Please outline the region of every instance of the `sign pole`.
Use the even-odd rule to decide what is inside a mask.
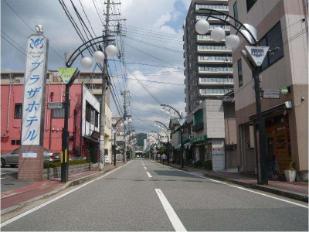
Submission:
[[[261,68],[259,67],[254,67],[252,73],[254,81],[255,92],[256,102],[256,123],[259,139],[258,138],[259,148],[259,154],[257,158],[257,164],[258,176],[257,183],[263,185],[268,185],[267,166],[266,160],[267,156],[267,145],[265,125],[265,121],[262,115],[261,108],[261,100],[260,83],[259,76]]]
[[[70,88],[77,76],[78,76],[79,72],[77,69],[73,69],[75,70],[73,75],[70,79],[66,79],[69,81],[65,84],[65,100],[64,107],[65,105],[64,120],[64,126],[62,136],[62,146],[61,167],[61,182],[66,182],[68,181],[69,163],[69,136],[68,125],[70,105],[70,98],[69,100],[70,94]]]
[[[263,46],[245,46],[245,51],[242,53],[246,62],[250,68],[252,72],[252,76],[254,80],[254,85],[256,101],[256,129],[258,133],[258,143],[259,151],[256,152],[257,158],[256,156],[257,166],[257,183],[261,185],[268,185],[267,161],[267,157],[268,153],[267,148],[267,136],[265,126],[265,120],[262,115],[261,104],[261,91],[259,75],[260,75],[261,69],[262,64],[269,50],[269,47]]]

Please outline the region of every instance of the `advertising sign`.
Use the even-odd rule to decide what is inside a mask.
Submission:
[[[264,89],[262,93],[263,93],[263,98],[274,99],[279,99],[280,97],[280,90],[266,89]]]
[[[28,152],[26,153],[22,153],[22,157],[25,158],[37,158],[37,153],[32,152]]]
[[[63,68],[59,68],[58,71],[59,74],[62,79],[62,81],[66,84],[68,83],[76,71],[78,69],[74,68],[70,68],[62,67]]]
[[[46,69],[47,52],[48,44],[48,40],[41,34],[37,34],[30,36],[27,42],[27,55],[24,88],[23,114],[22,121],[22,145],[40,145],[41,130],[41,126],[44,126],[41,120],[43,116],[42,113],[44,109],[43,101]]]
[[[49,102],[48,105],[48,109],[63,109],[64,107],[64,103],[62,102]]]
[[[269,49],[269,47],[265,46],[245,46],[246,49],[249,54],[249,55],[251,59],[257,67],[261,66],[266,56]]]

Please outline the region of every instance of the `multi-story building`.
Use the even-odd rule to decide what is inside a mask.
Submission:
[[[195,30],[195,25],[198,20],[207,17],[203,13],[203,9],[213,9],[227,13],[229,12],[228,5],[228,0],[192,0],[189,8],[184,27],[184,53],[185,63],[185,94],[186,110],[188,117],[187,122],[192,125],[192,142],[194,154],[194,161],[212,159],[212,149],[221,150],[216,154],[221,155],[221,164],[218,169],[224,168],[224,147],[223,149],[225,135],[224,132],[224,114],[222,108],[222,100],[224,95],[233,89],[232,51],[226,47],[224,40],[217,42],[211,39],[210,33],[215,28],[219,27],[224,29],[228,36],[230,32],[230,27],[226,25],[219,20],[211,17],[207,19],[210,24],[209,32],[205,35],[198,35]]]
[[[74,83],[82,83],[88,88],[92,95],[93,95],[100,101],[101,101],[102,91],[102,73],[94,72],[96,73],[90,72],[81,72],[77,78]],[[9,83],[23,84],[24,82],[24,73],[22,72],[2,72],[1,75],[1,84],[11,84]],[[47,71],[46,83],[57,83],[62,82],[62,81],[57,71]],[[110,102],[110,95],[108,92],[106,95],[106,101],[109,106]]]
[[[187,114],[192,113],[195,109],[199,107],[203,100],[208,99],[221,99],[223,95],[233,88],[233,76],[231,51],[225,45],[225,41],[219,42],[213,41],[210,36],[212,29],[219,27],[225,29],[227,35],[230,31],[229,26],[225,26],[221,21],[213,18],[209,18],[210,28],[209,32],[205,35],[200,35],[195,32],[195,24],[198,20],[207,17],[201,13],[203,9],[209,8],[228,13],[228,1],[220,0],[193,0],[189,8],[184,28],[184,40],[185,76],[186,110]]]
[[[98,159],[99,149],[100,101],[92,93],[80,79],[87,75],[82,73],[78,80],[74,83],[70,89],[70,105],[69,128],[70,139],[69,144],[70,154],[74,157],[90,157],[94,162]],[[20,146],[22,109],[24,85],[24,73],[20,72],[15,72],[11,73],[1,73],[1,107],[2,111],[1,116],[1,153],[9,152]],[[46,81],[45,104],[44,143],[44,147],[54,152],[61,152],[64,111],[63,109],[49,109],[47,104],[55,102],[60,103],[64,101],[65,85],[60,82],[58,75],[54,72],[48,72]],[[105,131],[105,147],[107,156],[105,160],[110,160],[111,148],[111,111],[109,107],[109,92],[107,92],[107,100],[105,104],[106,114],[105,120],[106,124]]]
[[[257,37],[261,45],[270,46],[270,51],[265,58],[260,76],[261,88],[264,92],[277,91],[283,88],[289,88],[289,93],[283,96],[263,97],[262,102],[262,114],[265,121],[267,137],[267,151],[268,168],[275,163],[280,174],[292,164],[297,169],[300,178],[308,176],[308,19],[308,0],[273,0],[269,1],[245,0],[229,0],[230,14],[241,22],[250,24],[257,29]],[[235,104],[237,127],[239,137],[238,144],[239,164],[241,171],[253,173],[256,169],[256,159],[258,152],[257,145],[257,137],[254,128],[256,116],[255,96],[251,71],[241,54],[245,42],[233,53],[235,89]]]
[[[88,157],[96,161],[98,154],[100,102],[92,95],[86,87],[81,84],[75,84],[71,87],[70,96],[69,128],[69,151],[70,157]],[[24,88],[23,84],[1,84],[1,153],[10,152],[21,145],[21,131]],[[44,134],[43,146],[53,152],[61,153],[62,149],[62,134],[64,122],[64,109],[49,109],[48,104],[63,102],[65,88],[63,84],[46,84],[45,101]]]

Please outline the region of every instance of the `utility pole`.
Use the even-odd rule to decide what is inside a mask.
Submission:
[[[100,135],[99,146],[100,156],[99,165],[99,169],[102,170],[105,164],[105,150],[104,152],[105,146],[105,107],[106,99],[107,81],[108,77],[107,68],[107,56],[105,52],[105,49],[108,45],[109,32],[110,12],[110,7],[111,5],[110,0],[107,0],[105,4],[106,4],[106,8],[105,27],[103,33],[103,44],[105,56],[103,65],[102,76],[102,91],[101,106],[100,111],[101,115],[100,120]]]
[[[123,112],[124,129],[124,153],[123,162],[126,162],[127,160],[126,154],[127,150],[126,135],[126,130],[130,128],[128,127],[130,126],[126,125],[126,120],[129,115],[128,116],[127,107],[129,106],[129,102],[128,98],[129,96],[129,92],[130,91],[126,90],[122,92],[122,95],[124,99],[123,102],[124,114]],[[128,121],[127,122],[128,124]]]

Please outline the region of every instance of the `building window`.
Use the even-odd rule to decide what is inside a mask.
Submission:
[[[238,14],[237,1],[235,1],[235,3],[233,5],[233,11],[234,17],[237,21],[238,19]],[[238,24],[236,21],[235,24],[236,28],[238,25]]]
[[[247,10],[248,12],[250,10],[257,1],[258,0],[246,0]]]
[[[14,117],[16,119],[21,119],[22,117],[22,104],[21,103],[17,103],[15,104]]]
[[[99,125],[99,114],[96,110],[95,112],[95,127],[98,127]]]
[[[193,131],[199,131],[203,129],[204,128],[203,117],[203,110],[202,109],[198,110],[198,111],[194,113],[193,126]]]
[[[243,84],[243,78],[242,65],[241,60],[240,58],[237,62],[238,72],[238,78],[239,86],[240,88]]]
[[[284,56],[283,42],[282,38],[282,34],[280,20],[270,31],[266,33],[266,34],[260,41],[259,45],[262,46],[269,46],[270,50],[264,60],[262,66],[261,66],[263,71],[264,70],[273,64]]]
[[[64,108],[62,109],[52,109],[52,118],[64,118],[65,112]]]
[[[11,145],[21,145],[21,140],[11,140]]]
[[[274,63],[278,60],[283,57],[283,42],[282,38],[281,25],[279,21],[267,34],[267,44],[270,48],[271,50],[272,51],[268,53],[269,65],[273,64]]]
[[[92,116],[92,112],[93,110],[91,105],[87,102],[86,103],[86,120],[87,122],[91,122]]]

